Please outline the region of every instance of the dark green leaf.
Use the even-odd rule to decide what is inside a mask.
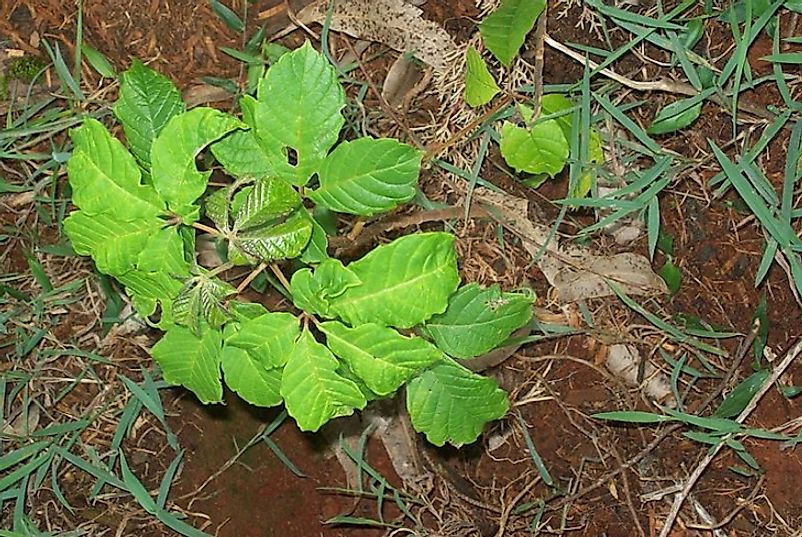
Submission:
[[[724,400],[716,411],[714,415],[718,417],[725,418],[735,417],[741,413],[769,376],[769,370],[762,370],[753,374],[738,385]]]
[[[701,101],[689,106],[688,104],[691,99],[683,99],[672,103],[660,110],[650,126],[646,132],[649,134],[665,134],[677,131],[690,125],[698,118],[701,113],[702,105]]]

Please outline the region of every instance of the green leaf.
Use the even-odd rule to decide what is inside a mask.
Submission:
[[[353,141],[340,143],[323,162],[319,172],[320,188],[307,194],[314,202],[335,211],[357,215],[370,216],[387,211],[414,197],[423,153],[394,139],[376,139],[365,137]]]
[[[348,269],[363,283],[347,288],[343,293],[330,300],[330,312],[353,326],[366,323],[374,323],[401,328],[409,328],[425,321],[435,314],[445,311],[449,297],[457,288],[459,281],[453,235],[439,232],[410,235],[397,239],[390,243],[376,248],[362,258],[348,265]]]
[[[305,313],[319,315],[325,317],[331,317],[329,310],[329,301],[321,292],[319,281],[315,278],[315,274],[312,269],[306,268],[297,271],[293,274],[290,283],[290,290],[294,305]]]
[[[184,241],[176,228],[168,227],[159,230],[151,235],[144,247],[138,254],[137,269],[148,272],[163,272],[170,276],[183,277],[190,277],[189,265],[184,254]]]
[[[210,5],[217,16],[221,18],[226,25],[237,33],[242,33],[245,29],[245,25],[241,18],[230,8],[218,0],[208,0]]]
[[[196,334],[200,334],[202,327],[205,323],[214,328],[220,327],[228,317],[226,310],[221,302],[228,296],[236,294],[236,289],[227,283],[215,277],[210,277],[204,273],[187,280],[172,305],[172,315],[175,323],[188,327]]]
[[[703,103],[701,101],[689,106],[689,101],[694,102],[690,99],[683,99],[672,103],[660,110],[647,130],[647,134],[667,134],[684,128],[690,125],[700,116]]]
[[[353,414],[354,409],[362,409],[368,401],[355,383],[337,374],[338,361],[326,347],[316,341],[308,329],[304,329],[299,338],[284,369],[281,385],[281,392],[288,412],[296,421],[302,431],[316,431],[330,419]]]
[[[102,53],[85,43],[81,43],[81,49],[82,53],[88,62],[95,71],[103,77],[108,78],[116,78],[116,72],[113,66],[106,57]]]
[[[769,62],[793,64],[798,65],[802,64],[802,53],[798,52],[789,52],[787,53],[779,53],[765,56],[760,58],[761,60]]]
[[[264,151],[259,144],[251,130],[239,130],[231,133],[210,146],[212,153],[228,173],[237,177],[244,178],[251,177],[256,178],[267,177],[274,174],[273,168]],[[247,118],[242,118],[248,123]]]
[[[508,400],[505,392],[499,388],[494,380],[474,373],[456,363],[452,360],[446,359],[410,381],[406,389],[406,404],[413,425],[416,431],[425,433],[428,441],[437,446],[443,446],[447,441],[456,447],[473,442],[477,439],[486,423],[504,416],[509,408]]]
[[[602,419],[630,423],[649,424],[660,423],[672,420],[669,417],[662,415],[649,412],[637,411],[615,411],[611,412],[607,412],[594,414],[591,417],[598,419]]]
[[[131,298],[138,313],[145,317],[152,315],[156,310],[157,305],[161,304],[162,314],[161,325],[168,325],[172,323],[172,317],[170,313],[172,302],[184,285],[178,280],[171,277],[165,272],[146,272],[139,270],[131,270],[123,274],[115,275],[116,279],[125,286],[127,293]]]
[[[312,223],[304,214],[305,208],[297,211],[285,221],[279,224],[267,227],[258,228],[240,233],[236,238],[235,246],[247,254],[265,261],[284,259],[291,259],[299,256],[309,242],[312,232]]]
[[[557,93],[551,94],[544,94],[541,99],[541,115],[543,116],[564,113],[555,118],[561,128],[566,140],[570,140],[572,136],[573,123],[571,110],[578,106],[563,94]],[[519,109],[525,120],[529,124],[532,120],[533,110],[525,105],[519,105]]]
[[[248,195],[252,189],[252,184],[237,190],[231,195],[235,185],[231,185],[226,187],[218,189],[203,198],[204,209],[206,216],[210,218],[220,230],[226,230],[230,229],[230,221],[233,216],[238,213],[239,209],[244,203]]]
[[[523,44],[526,36],[532,29],[536,20],[546,7],[546,0],[502,0],[500,6],[483,20],[479,27],[485,45],[503,65],[509,67]]]
[[[222,351],[222,364],[226,385],[246,401],[254,405],[264,407],[276,406],[282,402],[280,391],[282,369],[267,369],[260,361],[257,356],[243,349],[226,344]]]
[[[263,225],[289,214],[301,204],[301,198],[294,188],[282,179],[276,178],[267,178],[256,181],[242,204],[236,212],[236,217],[234,223],[234,230],[245,230]]]
[[[330,299],[341,296],[347,289],[361,285],[362,281],[353,271],[343,265],[339,259],[328,258],[321,262],[314,272],[310,269],[304,269],[294,272],[290,284],[290,290],[295,306],[304,311],[327,317],[333,316],[329,313]]]
[[[556,120],[551,119],[537,123],[530,129],[520,127],[505,121],[502,127],[500,147],[502,155],[507,163],[518,172],[525,172],[533,174],[545,173],[552,177],[561,171],[564,167],[569,154],[569,146],[560,126]]]
[[[262,304],[251,302],[243,302],[235,301],[230,304],[230,310],[233,317],[236,321],[242,323],[248,320],[256,318],[269,312]]]
[[[541,99],[541,115],[551,115],[570,110],[576,107],[575,103],[562,94],[545,94]],[[604,162],[603,142],[598,129],[591,127],[588,142],[588,152],[587,159],[589,164],[600,164]],[[581,198],[586,196],[592,187],[592,170],[585,170],[581,175],[574,190],[569,193],[569,197]],[[569,146],[573,136],[573,121],[571,112],[554,118],[558,123]],[[571,158],[577,161],[580,159],[580,155],[570,155]],[[527,122],[531,121],[532,112],[530,108],[529,113],[529,118]],[[522,104],[519,108],[524,108]]]
[[[318,326],[327,338],[327,345],[334,354],[347,362],[354,373],[361,378],[369,389],[379,395],[384,396],[392,393],[418,371],[442,359],[442,353],[435,347],[419,337],[405,337],[393,329],[370,323],[350,328],[338,322],[327,322]]]
[[[136,162],[120,141],[110,135],[107,129],[95,119],[87,118],[79,128],[72,130],[71,135],[75,148],[67,166],[70,184],[73,190],[73,203],[88,214],[95,215],[113,210],[115,216],[118,220],[125,221],[154,217],[162,211],[165,205],[152,186],[141,184],[141,174]]]
[[[263,148],[275,174],[296,185],[304,185],[318,168],[337,140],[345,120],[339,111],[345,106],[345,95],[335,70],[324,57],[313,49],[307,41],[302,47],[284,55],[270,67],[258,86],[257,95],[258,101],[253,108],[253,132]],[[289,149],[294,152],[294,164],[290,163]]]
[[[786,0],[783,6],[787,9],[793,11],[797,13],[802,13],[802,0]],[[801,37],[796,39],[802,39]]]
[[[72,213],[64,222],[64,227],[76,253],[93,257],[99,271],[116,276],[134,268],[140,252],[145,248],[151,236],[159,231],[164,222],[155,217],[126,221],[118,218],[116,213],[106,213],[91,215],[82,210]]]
[[[184,112],[185,106],[180,92],[169,79],[146,66],[135,59],[130,68],[121,74],[119,97],[114,106],[114,113],[123,125],[129,147],[141,166],[146,170],[150,170],[151,156],[151,147],[154,140],[172,117]]]
[[[350,367],[347,362],[341,361],[336,371],[341,376],[351,381],[356,384],[365,397],[368,402],[383,398],[371,390],[365,383]]]
[[[204,147],[229,132],[241,127],[242,123],[227,114],[211,108],[199,107],[172,118],[163,129],[153,143],[151,154],[152,162],[152,179],[156,189],[172,210],[184,216],[188,215],[190,211],[187,207],[204,193],[210,172],[199,172],[196,167],[195,159]]]
[[[753,397],[765,382],[770,372],[767,370],[762,370],[754,373],[734,388],[724,400],[714,414],[714,416],[722,418],[731,418],[740,414],[749,403]]]
[[[167,383],[184,386],[193,392],[203,404],[222,402],[221,366],[222,335],[220,331],[204,327],[200,336],[196,336],[191,330],[178,326],[173,326],[151,350],[151,355],[162,369],[164,378]]]
[[[324,229],[313,216],[307,212],[307,215],[312,225],[312,233],[308,244],[302,253],[300,258],[303,263],[310,264],[317,264],[322,262],[329,258],[327,250],[328,246],[328,237]]]
[[[461,287],[450,299],[447,310],[442,314],[433,316],[425,325],[425,330],[439,348],[451,356],[458,358],[472,358],[489,352],[508,339],[514,331],[528,323],[532,315],[533,298],[519,293],[503,293],[497,284],[485,289],[475,283]]]
[[[499,87],[479,52],[473,46],[468,47],[466,54],[465,92],[464,97],[467,104],[472,107],[477,107],[482,106],[490,102],[500,91]]]
[[[662,267],[659,272],[660,277],[664,280],[671,294],[675,294],[680,290],[682,275],[680,270],[669,258]]]
[[[236,332],[226,337],[225,346],[233,346],[245,350],[255,358],[266,369],[280,368],[285,365],[293,348],[300,331],[298,318],[291,314],[282,312],[269,312],[247,320],[241,323]]]

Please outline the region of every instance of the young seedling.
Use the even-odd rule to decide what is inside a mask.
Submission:
[[[394,139],[368,137],[339,142],[346,96],[333,67],[308,44],[283,56],[259,80],[255,95],[241,98],[242,120],[204,106],[186,111],[178,91],[169,80],[137,62],[124,73],[115,112],[125,131],[130,151],[97,120],[89,119],[71,133],[75,148],[67,167],[76,209],[64,224],[76,252],[93,257],[98,270],[120,281],[140,315],[165,332],[151,352],[169,383],[186,386],[205,404],[223,400],[223,382],[250,403],[261,406],[284,405],[303,431],[315,431],[330,420],[364,408],[370,400],[392,396],[401,386],[406,389],[406,404],[414,427],[436,445],[451,444],[458,446],[475,441],[487,422],[502,417],[508,409],[507,396],[493,380],[472,372],[457,361],[472,359],[502,344],[514,331],[531,321],[532,293],[509,293],[472,284],[461,286],[453,235],[441,232],[413,234],[396,239],[347,264],[327,255],[327,234],[313,215],[313,205],[344,214],[371,216],[392,210],[415,196],[422,152]],[[236,287],[220,278],[227,268],[237,265],[272,268],[283,282],[296,310],[271,312],[260,305],[241,301]],[[209,270],[196,263],[195,234],[200,229],[216,237],[228,258],[223,265]],[[208,147],[232,183],[211,191],[208,172],[197,169],[195,160]],[[275,263],[290,259],[304,265],[287,280]]]

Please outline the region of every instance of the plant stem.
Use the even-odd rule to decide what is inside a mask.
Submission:
[[[218,236],[223,235],[220,231],[216,229],[197,222],[193,222],[191,226],[199,230],[204,231],[213,235]]]
[[[240,284],[237,288],[237,294],[241,294],[246,287],[267,267],[267,262],[261,262],[256,269],[253,270]]]
[[[279,281],[285,288],[289,293],[290,289],[290,284],[276,263],[271,263],[269,267]]]
[[[226,262],[210,270],[205,275],[210,278],[216,276],[221,273],[234,267],[234,264],[230,262]]]

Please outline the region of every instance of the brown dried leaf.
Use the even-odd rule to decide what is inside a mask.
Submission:
[[[401,107],[408,97],[413,97],[412,93],[423,76],[423,73],[420,68],[415,62],[408,59],[405,54],[400,54],[389,70],[383,84],[382,91],[382,96],[387,102],[391,106],[395,108]]]
[[[439,71],[447,71],[449,64],[447,57],[456,51],[457,47],[450,35],[439,24],[421,18],[422,10],[401,0],[337,0],[334,4],[330,28],[357,38],[380,42],[400,52],[414,52],[415,56]],[[297,13],[296,18],[304,24],[323,23],[326,17],[328,2],[319,0],[307,6]]]
[[[641,356],[637,349],[630,345],[620,344],[610,346],[605,364],[610,372],[631,386],[638,386],[638,372]],[[644,380],[641,386],[643,393],[653,401],[674,408],[678,404],[671,391],[668,377],[662,372],[647,362],[644,369]]]
[[[613,281],[625,294],[642,295],[664,294],[668,292],[665,282],[652,270],[649,260],[640,254],[624,253],[607,256],[596,255],[586,248],[560,245],[556,237],[547,243],[550,228],[545,223],[533,222],[528,218],[528,200],[477,188],[473,198],[488,207],[491,213],[501,215],[503,225],[520,237],[525,248],[533,257],[537,255],[543,244],[548,244],[536,264],[556,290],[561,301],[569,302],[614,295],[605,280]]]

